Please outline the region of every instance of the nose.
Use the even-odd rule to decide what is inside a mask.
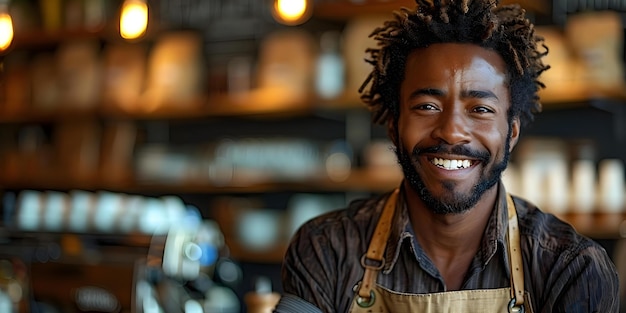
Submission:
[[[470,131],[471,127],[467,116],[458,110],[448,110],[440,113],[435,126],[435,127],[432,133],[432,137],[443,142],[451,145],[467,143],[470,141]]]

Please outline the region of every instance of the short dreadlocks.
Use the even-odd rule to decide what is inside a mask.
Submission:
[[[399,89],[404,76],[404,70],[408,53],[417,48],[423,48],[436,43],[470,43],[496,51],[507,65],[511,103],[509,118],[519,117],[523,125],[533,122],[535,114],[541,111],[541,105],[538,94],[539,89],[546,86],[538,80],[539,75],[550,67],[543,64],[541,58],[548,54],[548,49],[543,43],[544,39],[535,34],[534,26],[525,16],[525,10],[518,5],[498,6],[499,0],[416,0],[417,6],[412,10],[404,8],[394,12],[394,19],[386,22],[369,36],[377,41],[379,48],[372,48],[367,50],[371,58],[366,61],[375,67],[359,90],[362,100],[370,108],[374,123],[383,124],[391,118],[397,121],[399,114]],[[537,50],[540,45],[543,51]],[[367,84],[371,87],[366,90]]]

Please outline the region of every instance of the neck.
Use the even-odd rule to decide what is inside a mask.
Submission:
[[[463,213],[457,214],[435,214],[424,204],[419,195],[410,186],[405,186],[407,207],[411,223],[420,246],[434,263],[446,279],[446,273],[455,273],[459,285],[462,277],[479,249],[485,228],[497,200],[497,185],[485,192],[475,207]]]
[[[477,205],[465,212],[458,214],[435,214],[427,207],[416,192],[411,188],[407,186],[405,190],[408,211],[411,223],[420,243],[424,248],[429,247],[446,250],[450,252],[459,251],[466,251],[469,246],[475,246],[479,244],[492,211],[495,206],[497,194],[497,185],[484,193]]]

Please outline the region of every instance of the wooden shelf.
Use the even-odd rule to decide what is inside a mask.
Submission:
[[[228,184],[216,184],[209,182],[188,181],[158,182],[126,181],[115,181],[107,182],[96,178],[92,179],[73,179],[61,176],[53,176],[27,177],[23,174],[20,178],[10,179],[0,176],[0,188],[12,190],[32,189],[39,190],[70,190],[74,189],[91,190],[105,190],[132,193],[169,193],[173,194],[182,193],[204,193],[208,194],[215,193],[260,193],[276,191],[344,192],[349,191],[376,192],[384,192],[397,187],[402,178],[397,176],[382,175],[366,169],[358,169],[352,171],[349,177],[340,181],[334,181],[325,176],[315,177],[304,177],[300,180],[274,180],[249,182],[243,181],[235,181]]]
[[[251,249],[235,242],[230,241],[226,243],[230,252],[230,258],[237,261],[257,263],[281,263],[284,257],[287,247],[287,243],[281,243],[262,249]]]
[[[85,39],[94,40],[99,40],[109,36],[100,29],[92,31],[88,31],[84,29],[78,29],[76,30],[61,30],[55,31],[35,30],[16,32],[10,49],[19,49],[40,48],[40,47],[56,45],[66,41],[69,39],[76,40],[87,40]]]
[[[149,42],[157,38],[160,26],[156,25],[149,27],[146,34],[140,38],[134,41],[125,40],[120,36],[118,26],[113,23],[109,25],[104,25],[91,29],[77,27],[72,29],[70,28],[60,28],[55,30],[37,29],[16,29],[13,40],[10,47],[3,54],[9,53],[14,50],[31,49],[41,49],[47,47],[55,47],[62,43],[70,41],[91,40],[109,42],[133,42],[140,41]]]
[[[607,239],[626,238],[626,211],[621,213],[577,213],[555,214],[558,217],[572,225],[578,232],[595,239]]]
[[[605,100],[626,101],[626,85],[613,87],[609,88],[591,87],[588,82],[581,82],[577,84],[552,84],[548,82],[547,88],[540,91],[539,93],[540,99],[544,106],[544,108],[551,109],[557,109],[583,105],[595,100]]]
[[[415,0],[371,0],[359,1],[337,0],[324,0],[316,2],[313,15],[317,17],[333,19],[348,19],[359,15],[378,14],[387,14],[391,16],[392,12],[402,7],[411,8],[415,7]],[[551,10],[548,2],[541,0],[503,0],[500,4],[510,4],[517,3],[527,10],[539,14],[548,14]]]
[[[140,104],[132,105],[132,109],[122,109],[120,105],[110,104],[94,104],[90,109],[77,109],[60,107],[53,110],[41,110],[25,107],[19,110],[9,111],[3,110],[0,102],[0,123],[38,123],[62,121],[70,122],[87,118],[92,119],[162,120],[200,119],[210,117],[248,117],[271,118],[287,118],[298,116],[314,115],[323,112],[343,112],[351,110],[368,110],[357,97],[343,97],[332,100],[320,100],[312,96],[305,99],[282,101],[284,102],[258,100],[244,97],[231,97],[227,95],[214,95],[206,97],[201,97],[184,103],[164,104],[154,110],[142,110]]]

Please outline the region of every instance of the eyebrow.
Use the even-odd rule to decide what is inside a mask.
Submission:
[[[418,89],[412,92],[409,96],[410,99],[422,95],[438,96],[442,96],[446,94],[443,90],[432,88],[421,88],[423,89]]]
[[[467,98],[471,98],[486,99],[491,98],[496,100],[500,99],[492,92],[487,90],[464,90],[461,94],[462,97]],[[409,98],[413,98],[422,95],[438,96],[442,96],[447,93],[442,90],[434,88],[421,88],[423,89],[418,89],[414,91],[410,94]]]
[[[491,98],[496,100],[500,100],[499,99],[493,92],[486,90],[470,90],[466,91],[462,91],[462,97],[476,98],[481,99],[486,99]]]

